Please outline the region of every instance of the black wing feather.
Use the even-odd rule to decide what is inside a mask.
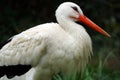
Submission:
[[[18,76],[20,76],[24,74],[28,71],[29,71],[29,68],[30,70],[32,66],[30,65],[12,65],[10,66],[0,66],[0,77],[4,76],[5,74],[8,78],[12,78],[17,75]]]

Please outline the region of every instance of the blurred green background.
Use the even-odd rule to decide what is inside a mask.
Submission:
[[[82,9],[85,15],[91,19],[93,21],[100,26],[109,33],[112,37],[110,38],[108,38],[92,30],[86,26],[85,27],[90,35],[93,41],[93,50],[94,56],[93,54],[92,59],[89,64],[85,71],[85,78],[82,80],[120,80],[120,1],[118,0],[0,0],[0,43],[4,42],[6,40],[12,36],[17,34],[31,27],[44,23],[52,22],[56,22],[55,15],[55,11],[59,4],[60,4],[63,2],[69,1],[77,3]]]

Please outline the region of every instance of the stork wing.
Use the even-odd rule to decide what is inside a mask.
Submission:
[[[0,77],[4,76],[6,74],[8,78],[11,78],[15,76],[16,75],[20,76],[21,75],[27,72],[31,67],[31,65],[12,65],[8,66],[0,66]],[[6,44],[10,42],[11,41],[13,37],[12,37],[7,40],[7,41],[0,44],[0,49]]]
[[[44,40],[42,40],[41,34],[38,34],[40,33],[33,31],[35,32],[30,33],[29,29],[28,31],[24,31],[24,32],[13,37],[13,39],[4,46],[1,48],[0,53],[0,77],[1,77],[6,74],[9,78],[14,76],[17,75],[21,75],[28,71],[31,67],[32,66],[36,66],[39,61],[40,57],[45,53],[44,51],[45,47]]]
[[[20,76],[24,74],[28,71],[29,71],[30,68],[31,70],[31,65],[11,65],[7,66],[0,66],[0,77],[4,76],[5,74],[8,78],[12,78],[17,75],[18,76]]]

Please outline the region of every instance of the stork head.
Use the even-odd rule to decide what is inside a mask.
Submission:
[[[84,15],[81,9],[77,4],[70,2],[65,2],[63,3],[57,8],[56,12],[56,16],[57,20],[59,23],[63,21],[59,21],[63,19],[60,18],[63,18],[67,20],[74,21],[79,21],[85,24],[91,28],[95,30],[108,37],[110,37],[110,35],[105,31],[97,25]]]
[[[80,16],[78,15],[83,15],[83,13],[79,6],[74,3],[70,2],[65,2],[61,4],[56,11],[56,17],[63,16],[63,17],[69,19],[77,21],[75,20],[77,19],[73,19],[75,18],[78,18]],[[73,16],[74,18],[72,18]]]

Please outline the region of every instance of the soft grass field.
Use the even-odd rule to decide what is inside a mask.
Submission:
[[[54,80],[120,80],[120,71],[110,71],[103,69],[98,69],[95,67],[91,68],[86,68],[85,72],[82,78],[80,74],[74,74],[68,77],[62,78],[62,77],[58,75],[54,76]]]

